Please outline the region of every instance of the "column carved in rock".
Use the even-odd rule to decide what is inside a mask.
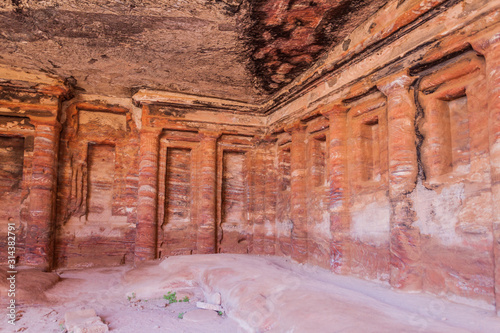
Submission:
[[[300,262],[306,262],[308,256],[307,249],[307,203],[306,198],[307,194],[306,173],[306,146],[306,126],[298,121],[285,129],[290,132],[292,140],[291,145],[291,218],[293,224],[292,231],[292,258]]]
[[[278,169],[275,164],[276,154],[276,142],[277,138],[273,136],[266,136],[263,140],[265,154],[264,158],[265,178],[264,180],[265,184],[264,214],[265,220],[265,229],[264,254],[271,255],[275,255],[276,240],[277,242],[276,231],[276,209],[278,185],[277,181],[278,179]]]
[[[331,252],[331,270],[340,274],[346,274],[349,272],[350,248],[350,225],[348,187],[347,160],[347,114],[348,108],[344,106],[339,102],[324,107],[321,113],[329,119],[329,134],[330,140],[328,148],[328,166],[329,202],[328,207],[330,215],[330,231],[332,235]]]
[[[266,232],[265,229],[265,184],[265,175],[268,168],[265,164],[265,153],[264,144],[262,138],[259,138],[259,142],[255,146],[255,151],[253,163],[253,173],[254,171],[253,183],[251,187],[254,196],[252,214],[253,212],[253,254],[264,254],[264,245]]]
[[[275,236],[276,188],[277,171],[274,164],[274,156],[273,149],[275,145],[276,138],[269,136],[260,136],[256,145],[254,165],[255,175],[253,178],[252,190],[255,198],[254,200],[253,251],[254,254],[274,254],[276,241]]]
[[[31,265],[43,270],[50,270],[53,264],[54,248],[54,213],[56,196],[58,155],[59,138],[61,127],[60,123],[55,120],[48,122],[32,119],[32,122],[35,126],[35,132],[30,193],[29,214],[28,228],[26,242],[26,261],[28,265]]]
[[[143,128],[140,133],[139,170],[139,182],[138,199],[137,216],[138,220],[136,233],[135,256],[135,261],[152,260],[156,258],[157,236],[157,196],[159,140],[161,129]]]
[[[389,194],[391,205],[391,239],[390,243],[391,263],[390,283],[393,287],[409,291],[418,291],[422,289],[423,280],[420,260],[421,254],[420,229],[412,224],[416,221],[416,215],[413,205],[413,200],[408,196],[415,189],[418,173],[418,168],[415,125],[415,119],[416,109],[413,92],[410,88],[415,79],[411,77],[405,71],[391,76],[379,83],[378,88],[387,96],[389,171]]]
[[[197,253],[202,254],[206,254],[215,253],[217,249],[216,242],[217,237],[216,218],[217,178],[217,140],[221,133],[204,131],[200,133],[201,142],[200,140],[199,185],[199,215],[197,238]]]
[[[495,293],[497,314],[500,315],[500,204],[500,106],[500,32],[491,31],[479,36],[472,42],[473,49],[485,56],[487,85],[488,105],[488,109],[489,119],[488,123],[489,131],[489,147],[491,171],[491,184],[493,203],[493,219],[492,226],[494,239],[493,244],[493,249],[495,261]]]

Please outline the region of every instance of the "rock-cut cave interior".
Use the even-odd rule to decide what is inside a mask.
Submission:
[[[69,333],[132,332],[295,332],[500,332],[500,0],[0,0],[0,332]]]

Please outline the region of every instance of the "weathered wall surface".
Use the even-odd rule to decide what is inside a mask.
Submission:
[[[219,151],[222,155],[220,159],[220,184],[221,184],[219,197],[221,203],[220,208],[219,225],[219,252],[223,253],[226,252],[247,253],[252,249],[248,246],[252,243],[252,238],[253,232],[248,208],[251,203],[251,196],[249,192],[250,176],[251,178],[250,166],[248,161],[250,153],[242,151],[233,151],[220,147]]]
[[[351,243],[351,272],[358,275],[374,279],[388,280],[389,274],[390,213],[390,204],[387,196],[388,182],[387,107],[384,99],[380,93],[374,93],[352,103],[347,114],[347,124],[348,130],[347,144],[350,149],[347,156],[349,162],[348,173],[348,182],[350,191]]]
[[[422,134],[421,157],[425,180],[417,186],[414,199],[417,215],[416,224],[422,233],[423,287],[434,292],[449,292],[462,297],[473,295],[489,303],[493,303],[494,288],[493,221],[493,199],[491,189],[491,176],[489,159],[488,118],[488,96],[483,93],[487,90],[484,58],[473,52],[468,52],[438,67],[426,71],[433,71],[422,78],[419,85],[419,104],[422,108],[422,117],[419,121],[418,128]]]
[[[306,134],[306,156],[310,157],[306,162],[306,176],[309,180],[306,186],[306,190],[309,194],[307,197],[307,223],[308,239],[313,239],[316,241],[307,243],[308,261],[316,265],[327,267],[330,255],[330,245],[331,241],[330,226],[330,217],[328,213],[327,158],[327,142],[329,142],[328,123],[323,117],[310,121]]]
[[[2,252],[1,260],[7,261],[7,243],[8,223],[15,223],[17,227],[16,256],[21,256],[24,252],[24,245],[26,236],[27,224],[27,211],[25,199],[27,195],[30,173],[29,175],[31,157],[29,153],[29,149],[25,149],[25,137],[0,136],[0,199],[2,203],[2,209],[0,214],[2,242],[1,244]],[[15,118],[9,118],[11,124],[17,125],[19,120]]]
[[[8,257],[14,257],[17,264],[28,264],[47,270],[53,265],[55,204],[57,180],[57,166],[60,125],[59,120],[60,102],[68,91],[61,81],[53,78],[33,75],[0,66],[2,77],[0,81],[0,207],[0,256],[6,264]],[[7,223],[15,223],[15,254],[7,244]]]
[[[437,1],[409,0],[390,2],[272,100],[259,107],[229,100],[146,90],[134,94],[133,101],[79,96],[61,105],[66,92],[62,84],[52,81],[37,82],[35,77],[0,82],[0,173],[2,229],[9,220],[16,222],[20,261],[39,267],[109,265],[160,258],[172,255],[216,252],[274,254],[328,268],[335,272],[383,281],[400,290],[427,291],[498,311],[500,303],[500,174],[500,1]]]
[[[106,105],[99,101],[74,101],[65,106],[63,128],[61,138],[59,164],[58,197],[57,205],[58,209],[56,246],[57,262],[60,266],[81,267],[96,265],[116,265],[133,260],[135,236],[135,225],[137,220],[136,205],[138,177],[137,170],[138,132],[130,110],[121,106]]]
[[[270,188],[259,178],[266,175],[266,168],[273,168],[273,155],[268,152],[269,146],[263,138],[265,128],[261,122],[246,115],[230,115],[220,116],[203,103],[212,103],[213,100],[204,99],[192,107],[194,112],[187,111],[183,105],[189,100],[178,100],[179,96],[152,93],[136,94],[136,102],[143,107],[140,136],[139,161],[139,185],[137,205],[138,216],[135,255],[137,261],[179,254],[227,252],[232,253],[274,253],[274,221],[269,220],[267,213],[274,214],[274,209],[265,199],[267,195],[274,200],[274,188]]]
[[[278,240],[277,245],[290,244],[288,251],[277,252],[303,262],[329,267],[334,271],[388,282],[395,288],[411,291],[427,291],[490,309],[498,308],[499,300],[497,179],[498,107],[496,102],[499,30],[498,17],[500,3],[473,1],[443,2],[408,1],[390,3],[349,36],[349,43],[333,48],[328,56],[294,82],[282,96],[284,101],[275,100],[277,107],[268,117],[268,123],[278,139],[277,158],[283,160],[283,133],[294,124],[285,146],[291,147],[292,157],[286,167],[291,170],[291,191],[286,188],[277,195],[277,226],[283,225],[283,217],[287,217],[292,232],[286,242]],[[311,136],[300,136],[298,132],[315,133],[320,121],[326,122],[325,130],[328,150],[326,154],[328,223],[321,215],[325,208],[316,189],[316,159],[322,148],[313,142]],[[300,250],[304,235],[294,231],[306,223],[308,258],[302,257]],[[310,170],[305,182],[296,176],[298,186],[293,186],[295,173],[300,174],[305,162]],[[293,157],[293,149],[304,145],[308,147],[299,159]],[[305,190],[307,211],[302,211],[301,195],[293,192]],[[314,232],[323,223],[330,228],[330,232]],[[329,244],[329,251],[319,256],[321,244]],[[384,40],[382,35],[397,30],[393,37]],[[415,25],[406,19],[415,14]]]
[[[161,152],[160,156],[158,206],[159,215],[158,216],[158,238],[159,250],[158,257],[180,254],[192,254],[196,249],[196,208],[192,199],[196,189],[193,185],[196,184],[196,168],[193,162],[196,152],[189,148],[178,148],[174,146],[168,146],[169,141],[162,138],[160,142]]]

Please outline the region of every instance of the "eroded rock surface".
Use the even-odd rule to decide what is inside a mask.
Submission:
[[[133,2],[20,1],[2,2],[2,42],[0,80],[0,262],[44,270],[137,264],[179,255],[229,253],[281,256],[343,274],[374,280],[402,291],[433,293],[492,312],[500,310],[500,115],[500,1],[464,0],[392,0],[370,16],[354,16],[362,22],[301,74],[281,63],[299,51],[318,56],[304,45],[319,45],[315,33],[335,23],[322,24],[321,8],[331,15],[342,2],[302,1],[201,1],[183,3]],[[257,70],[265,77],[275,70],[291,82],[263,100],[249,91],[251,84],[232,84],[243,77],[247,63],[232,58],[253,50],[232,48],[241,34],[225,23],[248,25],[243,13],[260,10],[263,31],[277,27],[261,63],[272,71]],[[190,269],[192,288],[218,277],[224,270],[199,280]],[[247,295],[233,280],[234,290],[228,295],[221,291],[222,300]],[[369,11],[383,3],[352,1]],[[131,72],[131,63],[146,67],[144,77]],[[152,81],[145,86],[171,90],[131,89],[139,82]],[[239,272],[251,278],[257,265]],[[50,64],[48,56],[56,55],[64,62]],[[148,55],[123,52],[129,46]],[[308,30],[296,40],[292,31]],[[13,66],[17,60],[27,65],[23,70]],[[80,85],[84,74],[90,77],[86,87]],[[80,44],[84,59],[74,56]],[[221,86],[220,75],[232,77]],[[290,40],[278,34],[290,30]],[[129,95],[118,92],[130,87]]]
[[[225,96],[252,103],[261,100],[259,92],[254,89],[252,78],[247,75],[243,44],[239,39],[238,15],[227,9],[223,2],[206,0],[180,1],[67,1],[0,1],[0,22],[2,50],[0,60],[3,64],[30,69],[42,70],[66,78],[75,78],[78,89],[91,94],[130,97],[137,88],[144,87],[221,97]]]

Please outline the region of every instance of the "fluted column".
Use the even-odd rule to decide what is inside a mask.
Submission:
[[[484,55],[486,63],[487,93],[488,97],[488,109],[489,119],[488,123],[489,131],[489,145],[491,172],[491,180],[493,203],[493,218],[492,225],[494,241],[493,246],[495,269],[495,288],[496,306],[497,314],[500,315],[500,203],[500,103],[500,32],[489,32],[479,36],[471,43],[475,50]]]
[[[138,199],[137,216],[138,220],[136,233],[135,256],[135,261],[152,260],[156,258],[157,236],[157,198],[159,138],[162,129],[143,128],[140,133],[139,170],[139,182]]]
[[[348,274],[350,265],[350,225],[348,187],[347,160],[347,114],[348,108],[339,103],[335,103],[324,107],[322,114],[329,118],[329,134],[330,140],[328,148],[328,165],[329,202],[328,207],[330,215],[330,230],[332,237],[330,248],[331,262],[331,270],[340,274]]]
[[[415,189],[418,171],[415,125],[416,106],[414,102],[413,91],[409,89],[414,80],[404,71],[386,78],[378,84],[378,88],[387,96],[388,131],[389,173],[389,194],[391,205],[391,230],[390,251],[391,259],[390,282],[393,287],[409,291],[418,291],[422,289],[422,269],[420,263],[421,249],[419,228],[413,225],[416,218],[413,200],[408,196]]]
[[[216,224],[216,193],[217,189],[216,185],[217,169],[217,140],[220,134],[216,132],[203,131],[200,135],[200,165],[199,180],[200,184],[199,191],[199,219],[197,237],[197,253],[206,254],[215,253],[217,249],[216,244],[217,233]]]
[[[59,138],[61,127],[60,123],[55,120],[46,123],[42,121],[31,120],[35,126],[35,132],[30,193],[29,216],[26,244],[26,264],[45,270],[50,270],[53,264],[54,250],[54,212],[56,196],[55,196],[57,184],[57,162]]]
[[[307,195],[306,176],[306,126],[302,124],[298,121],[285,129],[291,133],[292,142],[291,143],[291,219],[293,224],[291,237],[292,249],[292,258],[300,262],[306,262],[308,256],[307,249],[307,203],[306,199]]]

